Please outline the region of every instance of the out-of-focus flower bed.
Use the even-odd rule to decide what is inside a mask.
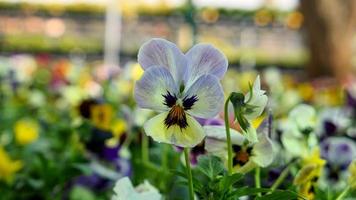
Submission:
[[[183,181],[170,172],[184,168],[180,150],[170,145],[155,143],[143,134],[143,125],[155,112],[138,108],[133,98],[134,83],[144,74],[142,68],[135,62],[129,62],[120,69],[114,69],[103,66],[101,62],[88,62],[75,58],[54,58],[47,55],[14,55],[9,57],[0,57],[0,199],[110,199],[113,194],[113,188],[116,181],[125,176],[130,177],[134,186],[146,182],[135,189],[139,192],[149,190],[155,194],[159,192],[168,199],[184,199],[185,189],[178,182]],[[351,86],[347,89],[322,82],[305,82],[296,78],[295,74],[302,71],[280,71],[275,68],[268,68],[262,71],[240,71],[230,68],[222,81],[225,94],[235,91],[247,92],[259,73],[261,78],[262,88],[267,91],[268,101],[267,108],[261,116],[252,122],[256,127],[272,115],[273,119],[272,135],[269,136],[273,142],[273,150],[276,156],[272,164],[261,169],[262,183],[263,187],[271,187],[279,175],[287,166],[291,168],[280,187],[284,189],[293,189],[308,198],[325,199],[334,199],[355,177],[355,171],[350,164],[356,157],[356,86]],[[126,179],[122,179],[115,191],[134,191],[132,184]],[[198,149],[199,145],[191,150],[192,164],[196,163],[199,156],[207,153],[204,148]],[[254,175],[248,175],[241,185],[251,184]],[[237,131],[242,129],[235,124]]]

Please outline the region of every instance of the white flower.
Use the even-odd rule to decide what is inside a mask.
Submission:
[[[248,92],[245,96],[245,103],[254,108],[250,109],[247,109],[245,112],[244,117],[249,120],[252,120],[260,116],[262,113],[267,104],[268,98],[265,94],[265,90],[261,90],[260,77],[261,76],[257,76],[254,82],[252,89],[252,95],[251,97],[251,92]]]
[[[258,134],[258,142],[253,144],[246,144],[246,138],[240,133],[235,130],[230,129],[231,135],[231,140],[233,152],[233,167],[235,172],[242,173],[246,173],[255,168],[256,167],[266,167],[272,163],[275,155],[272,142],[268,137],[266,133],[262,133]],[[217,156],[221,158],[227,164],[227,150],[225,128],[221,126],[204,126],[205,131],[207,135],[205,142],[205,148],[207,152]]]
[[[134,188],[129,178],[128,177],[124,177],[117,181],[117,182],[114,188],[115,195],[113,195],[112,200],[160,200],[162,199],[161,195],[158,190],[154,187],[147,181],[143,183],[135,187]]]
[[[283,145],[288,152],[293,156],[304,156],[308,154],[310,149],[317,144],[317,138],[315,134],[314,135],[314,131],[316,124],[316,112],[313,107],[305,104],[301,104],[296,107],[290,112],[287,121],[281,121],[281,127],[283,131],[282,138],[281,138]]]
[[[243,108],[239,110],[235,110],[235,115],[237,118],[243,134],[249,142],[254,143],[258,142],[258,138],[257,135],[256,130],[252,125],[252,121],[261,115],[267,104],[268,98],[265,94],[265,90],[261,90],[260,78],[261,77],[257,76],[251,89],[244,97],[244,104]],[[236,115],[241,115],[239,116]]]

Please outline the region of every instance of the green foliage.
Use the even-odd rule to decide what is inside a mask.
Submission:
[[[237,173],[231,174],[233,175],[228,175],[221,160],[218,157],[209,155],[210,156],[200,156],[198,159],[198,165],[195,169],[193,175],[194,173],[194,188],[195,192],[199,199],[208,200],[220,199],[223,200],[233,200],[241,198],[239,197],[247,196],[251,197],[256,196],[256,200],[271,200],[286,199],[291,200],[301,198],[295,192],[287,190],[276,190],[272,192],[272,190],[268,188],[256,188],[252,187],[244,186],[244,182],[245,175]],[[182,180],[178,182],[184,185],[188,184],[187,178],[185,173],[174,169],[173,173],[178,176],[182,178]],[[258,196],[259,193],[262,196]]]

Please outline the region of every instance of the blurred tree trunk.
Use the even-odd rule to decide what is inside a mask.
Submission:
[[[301,0],[301,11],[304,16],[304,28],[305,28],[307,44],[310,51],[310,59],[307,68],[309,75],[314,78],[329,76],[333,76],[341,81],[345,81],[348,77],[351,69],[352,49],[352,40],[355,32],[356,18],[356,0]]]

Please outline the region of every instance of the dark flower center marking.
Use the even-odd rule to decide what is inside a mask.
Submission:
[[[190,110],[195,103],[198,99],[196,95],[195,95],[188,97],[189,96],[184,97],[182,101],[180,102],[175,94],[171,94],[168,90],[167,93],[163,95],[164,99],[164,100],[163,104],[170,108],[170,110],[167,116],[164,121],[165,124],[167,129],[173,125],[177,125],[182,129],[186,128],[188,126],[187,119],[185,111]]]
[[[233,151],[235,152],[235,156],[233,158],[233,165],[236,166],[242,166],[248,162],[251,155],[252,149],[252,147],[243,148],[237,145],[233,145]]]
[[[198,99],[196,95],[194,95],[190,97],[185,97],[183,100],[183,106],[185,110],[190,110],[195,103],[197,100],[198,102]]]
[[[177,125],[182,129],[186,128],[188,125],[186,117],[186,115],[183,108],[179,105],[174,105],[169,112],[164,122],[167,128],[167,130],[170,126],[175,125]]]
[[[171,107],[175,105],[177,100],[177,98],[174,93],[173,96],[168,90],[167,93],[168,94],[162,95],[164,98],[164,103],[162,103],[168,107]]]

